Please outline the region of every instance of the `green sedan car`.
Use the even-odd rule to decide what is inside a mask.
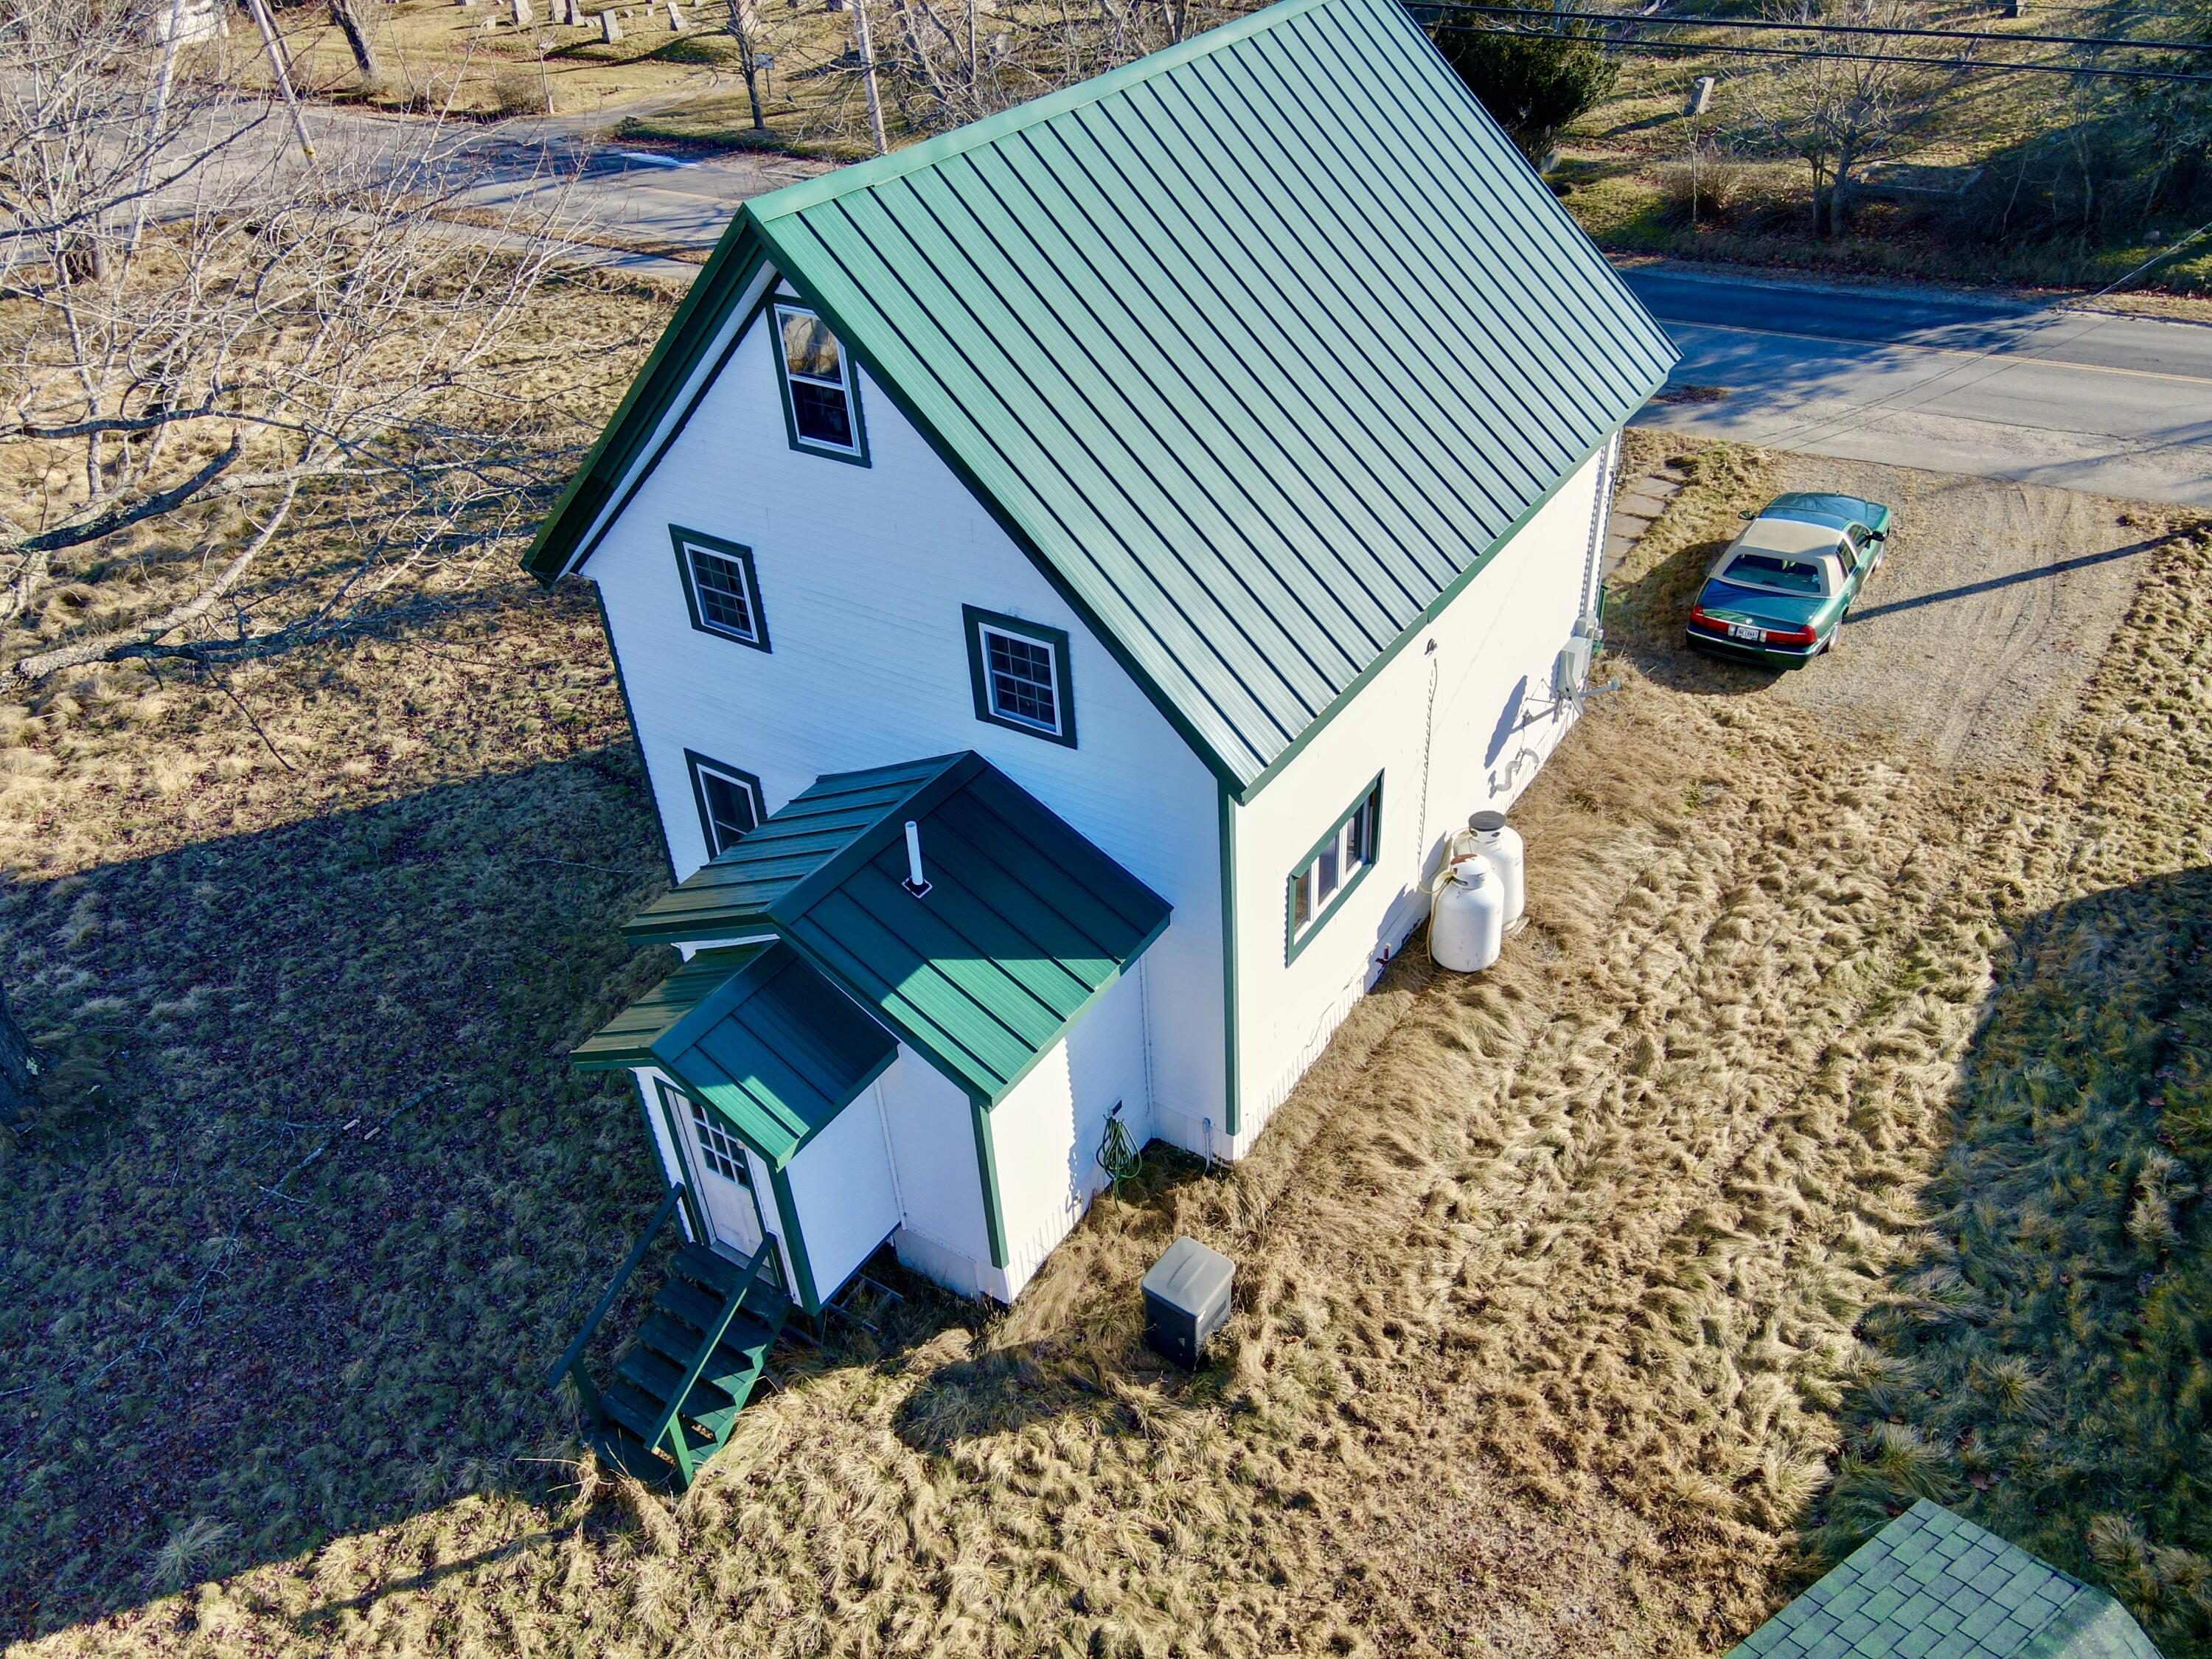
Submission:
[[[1741,515],[1751,521],[1712,568],[1686,623],[1685,641],[1699,651],[1775,667],[1799,666],[1832,646],[1838,626],[1882,557],[1891,530],[1892,510],[1879,503],[1841,495],[1793,492],[1777,496],[1759,513]]]

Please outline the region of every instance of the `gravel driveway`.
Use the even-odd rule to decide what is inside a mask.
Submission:
[[[1765,454],[1739,466],[1740,489],[1692,489],[1657,527],[1659,544],[1632,553],[1612,587],[1632,624],[1615,633],[1632,661],[1660,680],[1690,689],[1760,696],[1819,715],[1832,728],[1905,744],[1950,766],[2010,769],[2033,761],[2074,707],[2151,559],[2183,511],[2146,507],[2048,488],[1798,455]],[[1739,526],[1734,514],[1784,488],[1833,489],[1886,501],[1896,508],[1898,526],[1881,568],[1872,578],[1830,653],[1800,670],[1779,673],[1695,656],[1680,643],[1680,618],[1705,569]],[[1642,468],[1623,467],[1625,493],[1646,477],[1679,477],[1653,447]]]

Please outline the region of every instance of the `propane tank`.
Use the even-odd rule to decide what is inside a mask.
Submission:
[[[1430,954],[1439,965],[1457,973],[1485,969],[1497,960],[1502,949],[1504,901],[1502,887],[1485,858],[1474,857],[1454,866],[1437,894],[1431,917]]]
[[[1503,926],[1510,927],[1520,920],[1525,911],[1524,844],[1518,833],[1509,825],[1504,812],[1483,810],[1470,816],[1468,830],[1476,852],[1492,866],[1503,893]]]

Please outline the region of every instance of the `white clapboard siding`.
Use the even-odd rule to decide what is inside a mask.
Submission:
[[[1566,483],[1419,638],[1411,642],[1234,818],[1241,1121],[1235,1146],[1217,1144],[1216,1155],[1240,1156],[1427,909],[1424,878],[1437,866],[1442,842],[1475,811],[1506,805],[1524,789],[1571,722],[1573,710],[1554,696],[1553,663],[1585,607],[1590,538],[1602,533],[1601,455]],[[1286,883],[1293,869],[1379,772],[1384,781],[1378,864],[1286,965]]]
[[[698,867],[707,853],[684,757],[687,749],[757,776],[771,811],[822,775],[970,749],[982,754],[1173,905],[1171,927],[1151,949],[1154,1085],[1182,1118],[1220,1117],[1224,1097],[1218,790],[1212,775],[1127,675],[873,382],[862,376],[861,404],[872,465],[866,468],[793,450],[787,442],[769,332],[756,323],[586,568],[600,588],[673,864],[679,877]],[[962,613],[963,604],[1046,624],[1070,634],[1077,748],[976,720]],[[675,524],[750,547],[772,651],[765,653],[691,629],[668,532]]]
[[[785,1176],[817,1293],[825,1303],[901,1224],[900,1205],[893,1176],[878,1092],[872,1088],[850,1103],[790,1160]]]
[[[984,1287],[975,1265],[989,1267],[989,1241],[970,1103],[966,1095],[921,1056],[904,1046],[877,1084],[902,1211],[902,1226],[894,1239],[900,1258],[916,1271],[963,1294],[975,1294]]]
[[[1133,1144],[1142,1146],[1151,1116],[1144,1075],[1144,1000],[1140,979],[1133,973],[1116,981],[991,1113],[991,1130],[1008,1261],[1003,1299],[1011,1300],[1079,1220],[1107,1178],[1097,1159],[1109,1113],[1118,1103],[1131,1123]]]

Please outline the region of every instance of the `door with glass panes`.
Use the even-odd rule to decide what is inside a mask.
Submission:
[[[664,1084],[661,1087],[665,1103],[684,1139],[684,1154],[696,1184],[699,1211],[711,1237],[706,1241],[722,1253],[743,1261],[750,1257],[765,1235],[747,1152],[714,1111],[699,1101]]]

